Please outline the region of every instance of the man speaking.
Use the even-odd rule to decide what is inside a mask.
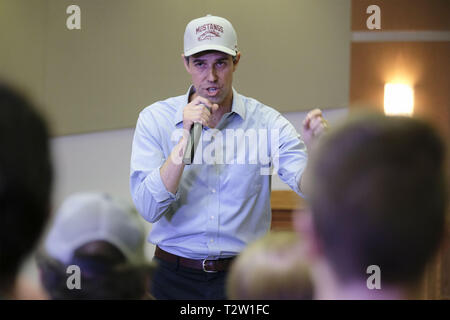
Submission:
[[[311,111],[303,122],[302,131],[303,142],[293,125],[278,112],[254,99],[239,94],[232,86],[233,74],[238,66],[241,55],[237,48],[237,36],[231,23],[223,18],[209,15],[193,20],[187,25],[184,36],[184,53],[182,57],[187,72],[191,75],[192,83],[186,94],[152,104],[140,113],[133,141],[130,182],[132,198],[140,214],[153,225],[148,241],[156,245],[155,258],[158,264],[150,290],[156,299],[225,299],[225,282],[228,269],[233,258],[240,253],[247,244],[263,235],[270,229],[271,217],[270,197],[271,181],[270,171],[276,171],[280,177],[295,192],[302,196],[302,176],[307,160],[307,148],[327,127],[319,109]],[[194,123],[201,134],[192,164],[188,165],[183,162]]]

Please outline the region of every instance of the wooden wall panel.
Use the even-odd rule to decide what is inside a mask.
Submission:
[[[450,131],[450,42],[397,42],[389,43],[381,42],[379,43],[353,43],[351,50],[351,68],[350,103],[352,108],[357,108],[364,105],[383,110],[384,84],[388,82],[399,81],[412,85],[414,89],[414,115],[428,119],[437,126],[443,137],[450,137]]]
[[[381,12],[381,31],[404,30],[450,30],[450,0],[352,0],[352,21],[351,23],[353,31],[367,31],[366,21],[369,16],[366,12],[367,7],[371,5],[379,5]]]
[[[271,228],[272,230],[281,231],[289,231],[293,230],[293,215],[300,212],[306,207],[306,203],[304,199],[303,199],[294,192],[289,190],[275,190],[271,192],[272,221]]]

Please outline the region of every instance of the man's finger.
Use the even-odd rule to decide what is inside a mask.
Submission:
[[[207,99],[203,97],[199,96],[197,96],[194,100],[196,105],[201,104],[203,104],[208,107],[211,108],[212,108],[212,103]]]
[[[323,126],[323,124],[321,124],[314,129],[313,130],[313,136],[317,137],[321,135],[322,133],[326,131],[326,127]]]
[[[307,117],[311,118],[311,119],[318,116],[322,116],[322,111],[319,109],[317,108],[312,110],[308,113]]]
[[[310,123],[312,119],[316,118],[317,117],[322,117],[322,112],[320,109],[316,108],[316,109],[311,110],[306,116],[303,122],[303,126],[306,128],[310,127],[311,125]]]
[[[201,113],[200,118],[203,124],[207,122],[209,118],[209,117],[204,114],[202,114]]]
[[[304,128],[308,128],[309,126],[310,119],[308,117],[304,117],[306,118],[304,119],[302,124]]]
[[[311,120],[309,126],[312,130],[313,130],[319,126],[324,122],[324,119],[321,117],[316,117],[312,119]]]
[[[206,117],[210,117],[211,115],[210,109],[206,107],[203,104],[201,108],[201,110],[202,114],[208,116]]]

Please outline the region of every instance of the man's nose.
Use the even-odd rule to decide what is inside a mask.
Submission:
[[[212,67],[208,70],[208,75],[207,80],[211,82],[215,82],[217,79],[217,74],[214,66]]]

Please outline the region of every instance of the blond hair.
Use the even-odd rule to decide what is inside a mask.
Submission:
[[[312,284],[310,277],[309,268],[303,257],[301,243],[299,237],[295,232],[272,232],[261,238],[248,246],[236,259],[233,263],[227,281],[227,294],[230,299],[238,299],[243,300],[252,299],[257,300],[270,299],[274,300],[291,299],[312,299]]]

